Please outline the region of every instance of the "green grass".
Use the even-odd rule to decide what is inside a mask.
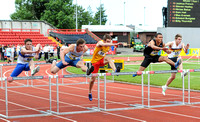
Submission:
[[[171,74],[167,73],[169,74],[154,74],[150,75],[150,79],[151,85],[160,86],[164,85]],[[141,76],[132,77],[132,75],[122,75],[120,76],[116,76],[113,78],[117,81],[120,81],[132,83],[136,83],[141,84]],[[198,90],[200,90],[200,72],[193,72],[190,74],[191,88],[191,89]],[[165,63],[161,63],[163,64],[152,64],[144,71],[154,71],[165,70],[169,70],[171,69],[169,65]],[[177,73],[176,78],[169,86],[169,87],[182,88],[182,81],[181,74],[179,73]],[[125,65],[125,69],[120,72],[134,72],[138,70],[139,66],[140,65]],[[185,63],[183,64],[184,68],[185,69],[198,69],[200,68],[200,64]],[[66,69],[70,72],[78,74],[85,74],[78,68],[73,67],[69,67]],[[188,74],[185,78],[185,87],[187,90],[188,86]],[[148,79],[147,75],[144,75],[144,84],[146,84],[148,83]],[[107,76],[107,79],[112,80],[112,76]],[[103,78],[102,76],[101,78]]]

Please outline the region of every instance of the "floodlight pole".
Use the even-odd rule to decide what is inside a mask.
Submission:
[[[100,1],[100,26],[101,24],[101,0]]]
[[[76,1],[76,32],[78,28],[77,15],[77,0]]]
[[[124,27],[125,25],[125,4],[126,2],[124,0]]]
[[[146,7],[144,5],[144,27],[145,25],[145,11]]]

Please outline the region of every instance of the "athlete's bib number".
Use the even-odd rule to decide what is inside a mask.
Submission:
[[[24,62],[29,62],[33,59],[29,58],[26,58],[25,57]]]
[[[152,51],[150,55],[153,56],[158,55],[159,51]]]
[[[173,56],[175,57],[179,56],[179,52],[174,52],[175,55]]]
[[[71,56],[68,57],[72,60],[76,60],[76,58]]]
[[[102,56],[105,56],[105,53],[101,51],[99,51],[98,54]]]

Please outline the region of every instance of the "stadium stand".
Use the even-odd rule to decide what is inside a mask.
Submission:
[[[58,41],[63,44],[67,44],[65,43],[69,44],[76,43],[76,42],[79,38],[83,38],[86,42],[86,44],[89,48],[92,47],[92,48],[96,46],[94,45],[98,42],[96,41],[102,40],[99,38],[91,32],[87,31],[83,29],[77,29],[79,30],[71,29],[49,29],[48,31],[49,35],[53,37]],[[95,37],[97,38],[94,38]]]
[[[33,40],[32,44],[35,45],[39,43],[43,46],[46,44],[50,44],[54,46],[57,44],[55,42],[51,42],[53,41],[47,37],[46,37],[42,34],[40,34],[40,30],[38,28],[36,32],[34,31],[37,29],[14,29],[8,30],[8,32],[6,29],[1,29],[0,34],[0,44],[3,45],[1,44],[5,45],[12,44],[16,46],[19,44],[24,44],[24,40],[27,38],[29,38]],[[6,30],[5,32],[4,30],[5,30]]]

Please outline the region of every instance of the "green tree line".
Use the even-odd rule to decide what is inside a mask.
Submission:
[[[75,29],[76,27],[76,6],[74,3],[73,5],[73,0],[15,0],[15,5],[16,11],[12,14],[10,16],[12,20],[42,20],[46,21],[51,24],[60,29]],[[89,6],[89,11],[85,10],[82,6],[77,5],[77,10],[78,29],[81,29],[82,25],[99,25],[100,23],[100,12],[101,14],[101,24],[104,26],[107,20],[107,16],[105,13],[106,9],[105,11],[103,4],[102,4],[97,8],[97,12],[96,12],[93,17],[93,13],[90,7]]]

